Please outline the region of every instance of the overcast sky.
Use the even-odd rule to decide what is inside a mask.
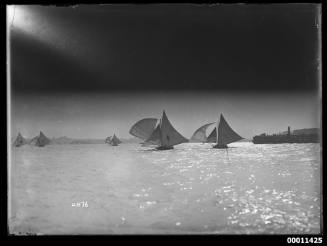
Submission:
[[[83,5],[72,7],[36,6],[12,6],[9,12],[10,33],[12,106],[12,131],[14,135],[20,130],[27,138],[36,135],[40,129],[50,136],[93,137],[105,137],[115,132],[120,136],[127,138],[130,125],[143,117],[160,117],[163,109],[177,130],[188,137],[201,125],[217,119],[221,111],[235,131],[247,138],[265,132],[284,131],[289,124],[292,128],[318,127],[318,105],[317,101],[319,53],[317,22],[319,18],[317,5],[308,4],[268,5],[157,5]]]

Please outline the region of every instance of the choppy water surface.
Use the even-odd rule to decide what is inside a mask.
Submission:
[[[320,184],[321,180],[320,163],[320,146],[316,144],[297,144],[255,145],[251,143],[234,143],[229,150],[212,149],[210,144],[187,143],[176,146],[174,150],[154,151],[136,144],[122,144],[116,147],[98,144],[82,145],[50,145],[43,148],[28,146],[12,149],[12,161],[10,166],[10,190],[9,219],[11,232],[18,234],[34,233],[47,234],[128,234],[132,233],[153,234],[212,234],[249,234],[320,233]],[[89,207],[78,207],[71,204],[85,201]]]

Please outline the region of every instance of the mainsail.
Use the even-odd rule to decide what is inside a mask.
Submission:
[[[226,145],[233,142],[243,139],[243,137],[242,137],[238,134],[230,127],[225,119],[222,114],[220,116],[220,120],[218,128],[218,142],[217,140],[218,145]]]
[[[206,131],[209,126],[213,124],[214,123],[210,123],[206,124],[197,129],[192,136],[190,140],[192,142],[206,142],[207,140]]]
[[[158,119],[154,118],[145,118],[135,123],[131,128],[129,132],[130,134],[134,136],[142,139],[145,140],[149,138],[154,130]]]
[[[153,143],[159,145],[159,148],[163,149],[167,148],[171,148],[173,146],[181,143],[188,142],[188,139],[187,139],[180,134],[172,125],[168,119],[166,114],[163,110],[163,114],[159,124],[157,126],[150,136],[146,141],[147,142]]]
[[[180,134],[171,124],[166,115],[165,111],[163,111],[163,114],[161,122],[161,142],[162,146],[171,146],[186,142],[188,142],[188,139],[187,139]]]
[[[148,143],[159,145],[161,145],[161,135],[160,131],[162,130],[160,130],[161,124],[161,120],[160,118],[160,122],[150,136],[145,142]]]
[[[211,132],[207,138],[207,141],[205,142],[209,143],[213,143],[217,142],[217,127],[215,127],[212,132]]]
[[[22,133],[18,133],[18,135],[13,144],[15,147],[19,147],[26,144],[27,142],[25,138],[20,134]]]

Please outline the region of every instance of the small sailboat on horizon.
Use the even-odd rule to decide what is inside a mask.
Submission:
[[[113,146],[117,146],[121,143],[123,142],[117,137],[116,137],[115,133],[112,138],[110,138],[109,144]]]
[[[20,132],[19,131],[18,135],[15,140],[13,144],[13,146],[18,147],[22,146],[23,145],[27,144],[27,140],[22,136]]]
[[[110,136],[105,139],[105,143],[109,144],[111,140],[112,136]]]
[[[40,133],[40,134],[32,139],[29,143],[30,144],[40,147],[45,147],[43,146],[47,145],[51,143],[51,141],[48,137],[47,138],[41,130]]]
[[[215,143],[217,144],[213,146],[213,148],[224,149],[229,147],[226,145],[243,139],[245,139],[242,137],[233,130],[229,125],[222,114],[220,114],[220,119],[217,123],[217,127],[215,127],[208,137],[207,139],[207,143]]]

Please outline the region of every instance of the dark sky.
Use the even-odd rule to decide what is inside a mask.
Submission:
[[[318,90],[318,53],[319,49],[317,5],[256,5],[234,4],[230,5],[82,5],[72,7],[38,6],[16,6],[8,10],[9,33],[11,80],[10,131],[15,137],[19,131],[26,137],[34,137],[41,130],[49,137],[67,136],[81,138],[104,138],[115,133],[120,137],[131,137],[127,131],[137,121],[145,117],[160,117],[164,108],[174,127],[188,139],[198,127],[207,123],[217,121],[221,112],[233,129],[245,138],[251,138],[257,134],[282,132],[289,126],[293,129],[319,127],[320,105]]]
[[[11,83],[13,92],[21,94],[36,93],[86,93],[90,92],[109,93],[114,91],[177,90],[193,90],[242,91],[246,92],[263,91],[285,92],[304,91],[312,91],[317,89],[318,43],[318,30],[316,26],[318,16],[317,6],[309,4],[257,5],[234,4],[230,5],[83,5],[73,7],[35,6],[16,6],[12,24],[10,37],[12,78]]]

